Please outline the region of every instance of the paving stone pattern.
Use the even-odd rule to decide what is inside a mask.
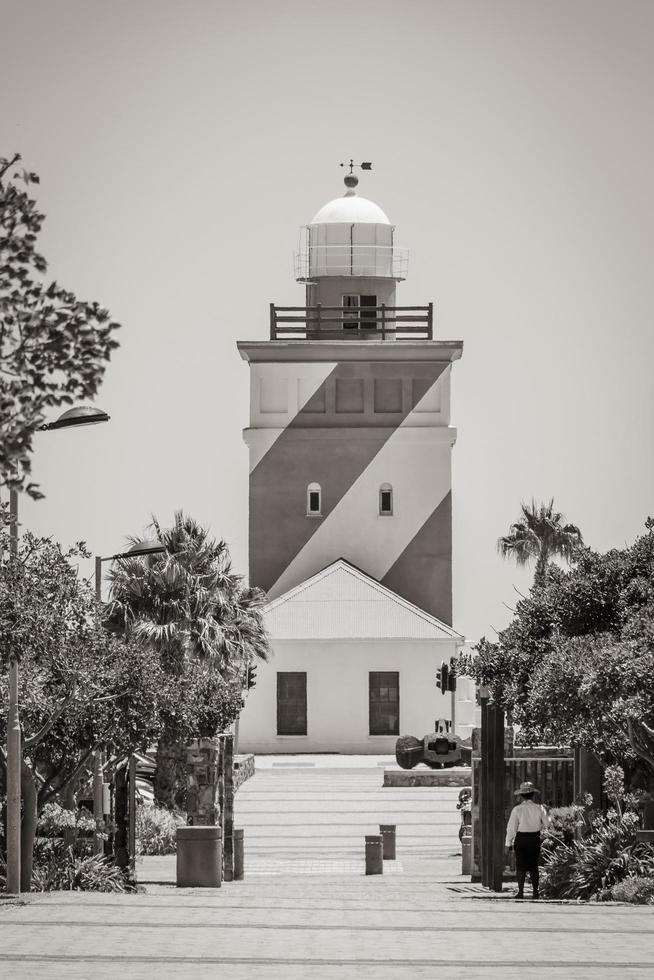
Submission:
[[[296,768],[272,765],[269,759],[237,794],[236,825],[246,829],[246,880],[224,884],[219,890],[177,889],[167,883],[174,875],[174,858],[145,859],[140,866],[141,879],[150,880],[146,894],[123,896],[71,893],[32,897],[23,905],[0,903],[0,978],[150,979],[227,977],[231,980],[407,980],[411,978],[488,980],[551,976],[573,980],[654,977],[654,908],[513,902],[508,892],[493,900],[459,875],[457,789],[446,788],[381,789],[383,771],[374,759],[358,767],[316,757],[316,764]],[[363,837],[377,830],[380,822],[398,824],[398,859],[391,873],[367,878],[363,873]]]

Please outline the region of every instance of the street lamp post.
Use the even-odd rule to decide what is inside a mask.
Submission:
[[[103,779],[104,753],[102,748],[98,748],[94,754],[93,783],[93,806],[96,829],[94,837],[94,852],[98,854],[102,853],[103,847],[102,832],[104,821],[103,792]],[[102,602],[102,564],[107,561],[121,560],[151,554],[160,554],[165,552],[165,547],[158,541],[144,539],[135,543],[128,551],[106,557],[95,556],[95,595],[98,603]]]
[[[18,894],[20,890],[21,863],[20,856],[21,786],[21,762],[22,758],[20,720],[18,707],[19,699],[19,671],[17,658],[12,657],[9,664],[9,702],[7,720],[7,737],[6,758],[7,780],[7,838],[6,842],[7,854],[7,874],[6,887],[8,892]],[[16,559],[18,547],[18,502],[16,490],[11,489],[10,494],[10,554],[12,559]]]
[[[21,849],[20,842],[21,820],[21,780],[22,758],[19,701],[19,665],[16,657],[11,657],[9,667],[9,700],[7,716],[7,744],[6,748],[7,788],[7,868],[6,891],[11,894],[19,894],[21,890]],[[44,431],[101,423],[109,420],[109,415],[102,410],[89,406],[67,409],[55,422],[42,424],[39,428]],[[10,554],[14,560],[18,552],[18,496],[16,490],[10,489]]]

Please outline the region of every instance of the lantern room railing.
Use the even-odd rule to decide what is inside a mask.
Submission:
[[[294,254],[295,280],[307,282],[317,277],[332,276],[339,277],[390,278],[396,280],[406,279],[408,272],[408,249],[392,245],[358,244],[305,244]]]
[[[324,306],[320,304],[308,307],[281,307],[270,303],[270,339],[331,339],[348,340],[371,339],[433,339],[433,303],[426,306],[388,306],[349,308]]]

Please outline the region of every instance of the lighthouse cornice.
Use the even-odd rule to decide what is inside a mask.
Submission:
[[[350,340],[339,341],[281,340],[262,341],[237,341],[237,347],[242,358],[249,363],[268,362],[305,362],[309,361],[340,362],[348,361],[357,362],[404,362],[421,361],[452,362],[461,358],[463,349],[463,340],[426,340],[366,341],[358,342]]]

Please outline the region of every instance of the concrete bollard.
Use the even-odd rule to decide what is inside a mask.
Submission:
[[[244,876],[244,830],[241,828],[234,828],[233,832],[234,858],[234,865],[233,880],[238,881],[243,880]]]
[[[365,840],[365,855],[366,875],[383,874],[383,847],[381,835],[366,835]]]
[[[380,825],[380,833],[382,837],[383,845],[383,860],[396,860],[396,825]]]
[[[464,829],[464,835],[461,840],[462,848],[462,875],[471,875],[472,871],[472,844],[471,827],[466,826]]]
[[[177,828],[177,852],[176,883],[178,887],[221,887],[222,877],[221,830],[219,826],[199,826],[195,825]]]

